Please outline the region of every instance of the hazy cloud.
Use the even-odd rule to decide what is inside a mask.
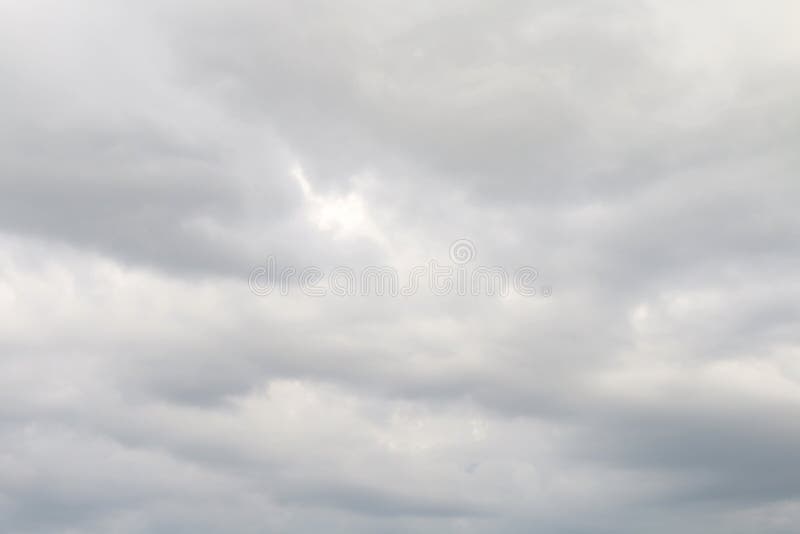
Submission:
[[[558,1],[440,2],[152,2],[0,2],[0,429],[0,529],[4,532],[521,532],[790,533],[800,518],[800,404],[798,243],[800,42],[793,36],[799,8],[789,1],[745,2]],[[402,273],[433,260],[447,262],[450,243],[468,237],[478,246],[474,265],[535,266],[552,296],[437,296],[423,289],[408,297],[308,297],[294,284],[288,295],[254,296],[247,275],[271,254],[281,267],[392,266]]]

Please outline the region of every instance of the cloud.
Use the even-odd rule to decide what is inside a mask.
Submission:
[[[798,9],[788,1],[660,3],[639,0],[502,2],[291,2],[56,2],[40,0],[0,5],[0,419],[0,513],[4,531],[13,532],[552,532],[792,532],[798,518],[799,401],[797,243],[798,42],[791,36]],[[446,257],[452,241],[467,237],[478,246],[473,265],[534,266],[553,295],[493,297],[437,296],[424,289],[409,297],[308,297],[293,284],[288,295],[255,296],[246,285],[249,272],[272,255],[281,267],[392,266],[402,272]]]

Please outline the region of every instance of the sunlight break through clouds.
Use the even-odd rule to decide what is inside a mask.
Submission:
[[[380,244],[386,246],[387,240],[369,215],[363,198],[357,193],[352,191],[343,196],[324,196],[315,193],[309,181],[304,174],[301,167],[295,166],[291,172],[291,176],[296,180],[300,187],[305,201],[308,207],[310,218],[320,230],[333,233],[335,239],[360,238],[366,238],[371,239]]]

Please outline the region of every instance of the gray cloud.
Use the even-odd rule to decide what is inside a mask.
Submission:
[[[563,532],[789,533],[800,518],[797,411],[799,405],[797,241],[799,53],[791,24],[798,14],[791,2],[604,2],[369,2],[91,2],[38,1],[0,5],[0,387],[0,523],[4,532]],[[255,297],[247,288],[248,272],[272,254],[282,266],[391,265],[403,271],[433,259],[445,262],[451,241],[463,236],[478,244],[476,265],[535,266],[553,293],[549,298],[435,296],[423,290],[411,297],[307,297],[294,285],[288,296]]]

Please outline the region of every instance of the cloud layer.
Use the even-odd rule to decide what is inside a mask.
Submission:
[[[358,2],[56,1],[0,2],[0,419],[0,531],[14,533],[429,532],[790,533],[800,519],[800,255],[799,242],[800,43],[793,28],[800,12],[791,1],[645,1]],[[550,297],[437,296],[423,290],[410,297],[256,296],[248,289],[248,273],[272,254],[283,268],[388,265],[404,271],[433,259],[445,263],[451,242],[463,236],[475,241],[480,265],[535,266]]]

